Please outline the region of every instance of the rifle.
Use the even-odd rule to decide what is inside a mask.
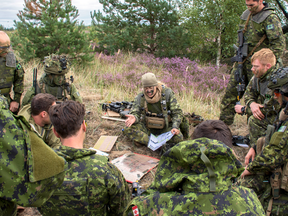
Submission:
[[[123,101],[121,102],[113,102],[100,104],[102,105],[102,109],[103,111],[107,111],[108,109],[115,112],[119,113],[121,117],[122,117],[130,113],[130,111],[123,111],[126,109],[131,109],[133,104],[132,102]]]
[[[37,86],[38,88],[37,81],[37,68],[34,68],[33,71],[33,86],[35,90],[35,95],[37,95]]]
[[[237,95],[237,100],[236,104],[240,104],[240,98],[242,94],[245,90],[245,77],[243,74],[243,65],[244,57],[247,57],[248,55],[248,43],[244,43],[244,37],[243,30],[238,30],[238,37],[239,47],[238,47],[234,44],[233,46],[236,50],[236,56],[232,57],[231,60],[232,63],[237,62],[238,62],[238,65],[235,74],[235,80],[238,82],[237,87],[238,97]]]

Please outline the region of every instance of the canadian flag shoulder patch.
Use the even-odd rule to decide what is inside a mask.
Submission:
[[[139,211],[137,205],[135,206],[133,206],[132,209],[134,216],[139,216]]]

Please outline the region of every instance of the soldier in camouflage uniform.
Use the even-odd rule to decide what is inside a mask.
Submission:
[[[260,138],[257,142],[257,146],[255,146],[254,151],[257,151],[257,155],[253,161],[249,163],[245,170],[241,176],[242,178],[238,183],[246,187],[252,188],[257,194],[263,206],[265,211],[267,211],[267,215],[288,215],[288,195],[287,174],[288,176],[287,168],[288,146],[287,142],[288,138],[288,102],[288,68],[280,68],[272,73],[268,87],[269,88],[274,91],[274,96],[282,107],[279,112],[279,121],[275,126],[269,125],[265,139]]]
[[[161,83],[157,81],[156,76],[152,73],[147,73],[142,76],[143,93],[138,94],[135,99],[131,110],[130,115],[126,115],[127,119],[125,122],[126,127],[124,130],[124,134],[128,136],[131,139],[142,144],[148,145],[149,139],[150,134],[159,135],[166,132],[170,131],[175,135],[167,142],[173,143],[177,143],[183,141],[183,136],[188,139],[189,133],[189,124],[187,120],[183,115],[183,113],[172,90]]]
[[[281,58],[286,45],[281,26],[281,24],[273,8],[269,8],[267,3],[263,3],[263,0],[256,1],[250,0],[246,0],[246,4],[248,9],[244,11],[240,18],[240,22],[239,29],[242,30],[244,29],[244,42],[248,44],[248,52],[250,56],[255,52],[260,50],[263,48],[269,48],[273,51],[275,55],[277,60],[277,64],[281,65],[282,63]],[[220,120],[222,120],[228,125],[233,124],[235,112],[234,107],[237,101],[237,97],[238,93],[236,88],[238,83],[235,78],[235,74],[237,67],[237,63],[233,68],[227,88],[224,96],[221,102],[220,111]],[[245,77],[245,81],[246,85],[249,82],[253,75],[251,71],[251,62],[249,56],[243,65],[243,74]],[[264,40],[255,50],[256,45],[261,39]],[[239,99],[242,97],[241,94]]]
[[[35,129],[42,138],[45,143],[52,148],[58,148],[61,144],[61,143],[60,139],[56,137],[52,130],[53,127],[50,120],[49,116],[48,111],[51,106],[56,104],[56,100],[58,100],[53,95],[45,93],[40,93],[33,97],[33,98],[31,102],[32,103],[25,106],[19,111],[18,115],[20,115],[24,117]]]
[[[35,94],[42,93],[47,93],[51,94],[56,97],[58,101],[71,100],[77,101],[82,103],[82,99],[78,91],[73,83],[73,77],[70,78],[70,80],[66,79],[65,76],[68,72],[70,64],[66,57],[66,56],[51,55],[44,58],[44,73],[40,79],[38,84],[36,86],[36,92],[35,90],[35,86],[32,86],[26,93],[22,101],[22,107],[30,103],[32,99]]]
[[[24,88],[23,85],[24,75],[24,71],[20,63],[17,61],[15,56],[13,52],[9,50],[11,46],[10,44],[10,40],[8,36],[5,32],[1,31],[0,32],[0,72],[1,76],[0,83],[0,94],[5,96],[7,98],[9,105],[9,110],[16,114],[19,108],[20,100]],[[13,85],[14,96],[15,97],[11,98],[10,93],[12,85]]]
[[[277,119],[277,113],[280,107],[277,101],[273,97],[273,91],[267,87],[270,80],[270,77],[273,71],[277,70],[276,66],[276,60],[275,56],[271,50],[267,48],[263,48],[252,56],[251,61],[253,66],[252,71],[254,75],[250,81],[245,92],[244,97],[246,105],[245,112],[253,113],[249,118],[248,123],[250,143],[251,148],[247,155],[246,159],[247,165],[250,158],[255,155],[252,155],[253,149],[259,137],[265,136],[265,134],[268,124],[273,124]],[[242,112],[243,106],[239,105],[235,105],[235,111],[241,114]]]
[[[131,197],[128,186],[121,172],[115,166],[108,162],[108,158],[104,156],[95,155],[96,151],[87,149],[83,149],[83,143],[85,138],[86,126],[84,119],[85,109],[84,105],[74,101],[66,101],[62,103],[52,106],[49,111],[51,121],[54,126],[54,131],[57,137],[60,137],[62,144],[58,150],[58,154],[67,160],[71,169],[67,172],[63,184],[39,210],[43,216],[48,215],[58,216],[71,215],[90,215],[122,215]]]
[[[142,194],[131,201],[125,211],[124,215],[134,216],[137,215],[167,215],[171,216],[192,215],[227,215],[231,216],[236,215],[264,215],[264,212],[256,195],[253,190],[243,187],[237,187],[233,185],[234,179],[238,177],[244,169],[236,158],[232,149],[232,135],[230,130],[222,121],[216,120],[208,120],[198,125],[193,133],[194,140],[180,142],[175,146],[170,149],[161,157],[155,176],[155,178],[150,187]]]
[[[4,96],[0,96],[0,141],[1,145],[0,152],[0,168],[1,172],[0,179],[1,188],[0,193],[0,215],[6,216],[11,215],[16,215],[16,205],[37,207],[41,206],[63,182],[65,171],[67,169],[67,165],[64,159],[58,156],[51,148],[46,145],[38,134],[22,116],[13,115],[8,108],[9,106],[7,100]]]

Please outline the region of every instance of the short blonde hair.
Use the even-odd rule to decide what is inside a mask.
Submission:
[[[268,63],[272,65],[270,66],[274,66],[276,63],[276,58],[274,54],[271,50],[267,48],[264,48],[259,51],[255,52],[251,59],[251,63],[253,63],[257,58],[261,64],[266,64]]]

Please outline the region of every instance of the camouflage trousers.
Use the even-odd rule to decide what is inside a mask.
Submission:
[[[225,124],[229,125],[233,124],[235,114],[236,114],[234,107],[236,105],[238,92],[237,91],[237,85],[238,83],[235,78],[235,73],[237,68],[237,64],[236,64],[233,69],[231,73],[230,79],[223,98],[222,99],[220,107],[220,117],[219,119],[223,121]],[[245,87],[249,84],[248,83],[253,76],[253,74],[251,70],[252,67],[249,59],[244,63],[243,68],[243,74],[245,78],[245,82],[246,86]],[[240,94],[240,99],[241,99],[244,93],[244,91],[241,96]]]
[[[262,175],[257,174],[255,175],[245,176],[244,180],[239,178],[236,184],[249,188],[253,189],[254,191],[257,195],[262,205],[265,212],[266,212],[268,211],[272,213],[269,215],[288,215],[288,193],[285,191],[281,189],[280,192],[280,198],[276,199],[273,199],[270,182],[269,183],[270,176],[268,175]]]
[[[172,123],[170,123],[168,128],[160,129],[149,129],[141,122],[134,124],[133,125],[129,127],[125,127],[124,132],[124,134],[130,138],[132,140],[138,142],[147,146],[149,141],[149,138],[152,132],[153,135],[159,135],[163,133],[168,132],[172,130]],[[180,130],[180,132],[178,135],[174,135],[167,143],[178,143],[182,141],[183,141],[183,135]]]
[[[258,138],[262,137],[266,135],[266,131],[268,124],[273,124],[277,115],[276,112],[274,115],[270,115],[265,118],[266,119],[261,120],[257,119],[253,116],[250,117],[248,121],[249,137],[250,141],[250,145],[252,148],[255,144],[256,145]],[[262,113],[265,114],[265,112]]]

